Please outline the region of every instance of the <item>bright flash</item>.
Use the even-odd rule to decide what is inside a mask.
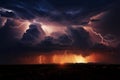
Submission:
[[[50,63],[59,64],[72,63],[87,63],[88,62],[86,57],[81,56],[83,55],[69,54],[55,54],[50,56],[44,55],[40,55],[39,58],[39,63],[42,64],[46,64]]]

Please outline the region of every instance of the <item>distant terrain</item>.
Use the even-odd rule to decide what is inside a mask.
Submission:
[[[45,64],[25,65],[27,64],[23,65],[0,65],[0,80],[9,80],[7,79],[14,80],[64,80],[62,79],[67,80],[94,80],[92,79],[97,80],[111,80],[109,79],[119,80],[120,70],[120,65],[116,64],[97,64],[89,63],[87,64]]]

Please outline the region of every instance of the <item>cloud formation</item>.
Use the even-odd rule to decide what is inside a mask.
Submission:
[[[23,38],[21,40],[23,43],[28,44],[36,44],[40,43],[40,41],[44,39],[45,35],[45,33],[42,29],[40,24],[32,24],[28,27],[30,28],[25,32],[27,33],[24,33]]]
[[[60,1],[52,0],[40,0],[32,1],[34,0],[27,1],[23,0],[19,1],[15,0],[1,0],[0,3],[0,50],[1,56],[9,56],[12,58],[4,59],[5,62],[9,61],[8,62],[14,58],[22,57],[27,55],[31,56],[34,55],[34,56],[42,54],[52,54],[57,51],[63,51],[69,50],[74,54],[81,54],[85,56],[92,54],[99,54],[103,56],[105,55],[110,61],[116,63],[114,62],[119,63],[120,60],[118,58],[120,51],[119,47],[120,43],[119,34],[120,34],[119,30],[119,25],[120,25],[119,21],[120,17],[119,15],[120,13],[119,4],[118,0],[115,1],[111,0],[90,0],[92,1],[86,0],[75,1],[73,0],[68,1],[58,0]],[[1,61],[3,61],[3,58],[1,58]],[[4,63],[4,62],[0,62],[0,63]]]

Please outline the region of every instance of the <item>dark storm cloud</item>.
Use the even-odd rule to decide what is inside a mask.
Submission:
[[[71,44],[77,48],[86,49],[91,47],[92,45],[93,47],[93,44],[90,37],[89,33],[83,28],[82,27],[76,28],[69,27],[69,29],[68,29],[73,41],[73,44]]]
[[[84,19],[87,16],[91,13],[97,14],[95,13],[98,12],[104,9],[104,8],[108,8],[108,5],[118,1],[108,0],[99,0],[101,1],[94,0],[88,1],[90,0],[81,0],[77,1],[71,0],[72,1],[67,1],[59,0],[61,1],[51,0],[38,0],[34,1],[32,0],[28,1],[20,0],[21,1],[13,0],[8,0],[10,1],[5,0],[1,0],[0,2],[1,6],[0,7],[2,7],[6,10],[10,10],[13,12],[6,11],[8,15],[12,17],[13,13],[14,12],[18,19],[19,18],[28,19],[32,19],[39,16],[40,17],[46,17],[50,18],[50,19],[58,22],[63,24],[67,23],[65,24],[80,24],[80,20]],[[4,14],[6,14],[5,12]]]
[[[113,34],[119,36],[119,32],[120,28],[119,29],[120,24],[119,19],[120,21],[120,14],[119,16],[120,12],[120,8],[117,4],[116,6],[112,8],[112,9],[107,12],[107,14],[103,15],[105,16],[100,17],[101,21],[94,23],[92,23],[96,25],[94,27],[98,28],[100,30],[104,33],[108,33]]]
[[[8,18],[6,23],[3,26],[4,20],[0,18],[0,54],[5,56],[0,58],[2,62],[0,62],[1,63],[7,63],[3,61],[5,61],[9,62],[9,60],[13,60],[12,58],[18,57],[22,55],[30,55],[41,54],[40,52],[43,52],[47,51],[49,52],[57,50],[70,50],[74,49],[74,50],[78,49],[84,52],[79,54],[83,54],[88,51],[88,55],[90,50],[90,52],[96,51],[94,52],[101,52],[103,55],[107,53],[110,53],[110,57],[111,57],[116,60],[120,61],[118,56],[119,56],[120,50],[119,44],[116,49],[109,46],[95,42],[92,39],[89,32],[88,32],[82,27],[71,27],[71,25],[79,24],[83,25],[87,25],[88,24],[91,17],[101,12],[108,11],[109,13],[104,16],[100,19],[92,19],[91,22],[95,24],[94,25],[93,27],[98,29],[101,33],[105,34],[108,33],[105,37],[106,39],[111,41],[112,38],[119,38],[119,23],[120,15],[119,17],[120,12],[119,3],[116,2],[120,0],[78,0],[80,1],[71,0],[67,1],[63,0],[28,0],[30,1],[24,0],[0,0],[0,16]],[[17,30],[18,25],[15,21],[22,18],[23,19],[28,20],[37,18],[41,18],[41,17],[49,20],[54,22],[55,21],[64,25],[67,25],[67,29],[66,34],[61,34],[60,32],[54,33],[54,36],[45,36],[45,34],[40,25],[34,24],[30,25],[28,30],[23,35],[22,39],[20,40],[15,37],[20,35],[19,30],[18,28]],[[10,59],[2,59],[6,57],[6,58],[10,57],[8,58]],[[53,37],[57,35],[57,38]],[[38,52],[40,53],[36,53],[34,52]],[[111,55],[112,53],[113,51],[113,55]]]
[[[53,0],[48,0],[48,2],[50,2],[54,5],[58,7],[68,7],[66,8],[71,7],[73,7],[78,6],[76,7],[81,6],[87,6],[92,7],[99,6],[105,4],[107,4],[111,2],[115,2],[111,0],[99,0],[101,1],[94,0],[88,1],[90,0],[72,0],[68,1],[60,0],[59,1]]]
[[[120,24],[120,21],[119,23],[120,17],[119,13],[120,15],[120,8],[119,3],[115,5],[104,14],[101,16],[95,18],[95,20],[97,20],[96,19],[100,21],[95,21],[93,22],[92,20],[91,23],[92,27],[96,29],[97,32],[102,34],[103,36],[111,45],[116,46],[117,46],[118,43],[120,43],[119,40],[120,42],[120,36],[119,38],[120,34],[120,26],[119,28]]]
[[[0,26],[1,24],[0,29],[0,48],[5,48],[5,49],[10,48],[11,48],[16,45],[20,38],[22,33],[23,33],[22,29],[21,31],[19,27],[20,23],[19,25],[16,20],[9,18],[1,17],[1,22]],[[0,49],[1,50],[3,49]]]
[[[95,13],[100,11],[104,9],[105,8],[109,8],[110,10],[109,4],[112,4],[118,1],[108,0],[102,0],[98,1],[94,0],[88,1],[90,0],[81,0],[77,1],[71,0],[72,1],[67,1],[59,0],[61,1],[49,0],[38,0],[34,1],[30,0],[31,1],[19,0],[21,1],[13,0],[5,1],[7,0],[2,0],[0,1],[1,7],[0,5],[1,9],[0,11],[3,13],[0,13],[5,15],[4,16],[8,17],[7,15],[14,17],[10,14],[14,14],[18,17],[16,18],[30,19],[34,19],[34,18],[39,16],[40,17],[47,17],[51,19],[60,23],[67,24],[65,23],[74,24],[83,24],[83,25],[88,23],[87,20],[84,24],[84,22],[79,22],[82,20],[91,13]],[[74,45],[78,45],[80,44],[80,48],[83,44],[81,43],[86,43],[86,46],[90,46],[92,45],[89,37],[89,34],[83,30],[83,32],[79,32],[79,30],[75,32],[72,32],[75,30],[71,30],[72,37],[75,38],[75,42]],[[58,41],[60,41],[61,44],[65,44],[63,43],[67,42],[67,38],[68,40],[70,39],[66,36],[63,36],[59,38]],[[24,36],[28,34],[29,31],[32,31],[28,29]],[[14,23],[12,23],[10,24],[7,25],[13,26],[16,24]],[[79,39],[76,37],[74,36],[80,36],[80,40],[81,38],[80,42]],[[81,39],[84,38],[85,38],[85,41]],[[25,36],[23,39],[27,39]],[[86,36],[81,36],[81,34],[84,35]],[[2,16],[4,15],[0,15]],[[116,32],[118,32],[117,30]],[[88,38],[88,42],[87,40]],[[79,44],[77,44],[78,42]]]
[[[45,37],[43,41],[40,42],[37,46],[44,52],[48,52],[52,51],[56,49],[59,49],[57,48],[61,46],[55,42],[57,41],[52,37],[48,36],[49,37]]]
[[[0,45],[1,43],[0,47],[9,47],[13,45],[14,45],[14,43],[16,40],[15,36],[16,34],[15,29],[13,27],[16,25],[13,20],[7,19],[7,20],[5,24],[1,29],[0,27]]]
[[[44,51],[50,51],[59,50],[63,50],[70,49],[72,46],[72,42],[73,44],[72,39],[71,37],[70,39],[70,35],[63,34],[61,35],[57,38],[51,37],[53,36],[48,36],[43,39],[45,40],[43,40],[37,45],[38,47],[39,48]]]
[[[22,1],[12,0],[8,0],[10,1],[2,0],[4,1],[0,1],[1,7],[7,10],[10,10],[15,13],[16,13],[17,18],[30,19],[32,19],[39,16],[40,17],[46,17],[47,15],[47,17],[53,14],[54,16],[56,13],[56,12],[53,6],[45,0],[38,0],[34,1],[32,0],[28,1],[20,0]],[[57,14],[59,14],[58,11]],[[9,11],[5,11],[7,12]]]
[[[80,27],[79,28],[69,27],[67,31],[67,34],[56,33],[54,33],[54,36],[56,34],[57,36],[57,38],[55,38],[51,36],[52,37],[47,37],[42,41],[40,42],[39,47],[43,47],[47,49],[49,49],[49,48],[53,50],[55,50],[59,49],[57,50],[62,49],[64,50],[69,49],[82,49],[80,50],[84,49],[88,49],[94,46],[94,45],[91,38],[89,34],[89,32],[87,32],[84,28]],[[60,34],[62,35],[59,35]]]
[[[11,17],[15,18],[16,16],[15,12],[12,10],[7,9],[3,8],[0,8],[0,16],[7,17]]]
[[[24,43],[27,44],[36,44],[40,43],[40,41],[44,38],[45,34],[45,33],[42,29],[40,24],[32,24],[28,27],[30,28],[25,32],[27,33],[24,33],[23,38],[20,40]]]
[[[73,42],[72,41],[72,37],[71,39],[70,35],[62,34],[64,35],[59,36],[58,40],[57,41],[62,45],[67,45],[71,46]]]
[[[94,46],[94,43],[93,43],[91,38],[89,34],[89,32],[87,32],[84,28],[80,27],[76,28],[72,27],[69,27],[67,31],[66,30],[67,34],[61,34],[60,32],[54,33],[54,36],[45,36],[43,31],[39,31],[36,25],[34,25],[33,29],[30,25],[30,29],[28,29],[21,40],[22,41],[22,45],[28,44],[26,45],[32,44],[36,43],[35,44],[33,47],[33,49],[35,48],[40,50],[37,51],[47,51],[51,50],[49,51],[59,50],[74,49],[78,49],[85,50],[90,48]]]

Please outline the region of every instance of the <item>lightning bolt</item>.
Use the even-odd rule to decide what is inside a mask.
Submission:
[[[95,38],[98,38],[99,36],[100,42],[98,40],[98,42],[107,46],[109,46],[110,45],[109,40],[107,40],[103,37],[101,33],[97,33],[93,28],[88,26],[84,26],[83,28],[91,34],[89,35]],[[96,36],[98,37],[95,37]]]

